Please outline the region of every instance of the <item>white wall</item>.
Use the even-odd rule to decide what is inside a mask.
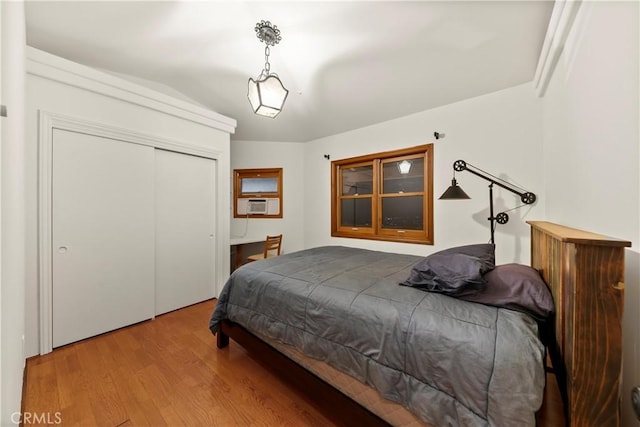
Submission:
[[[640,236],[639,116],[639,4],[635,2],[582,2],[563,51],[543,99],[544,156],[541,165],[544,169],[545,179],[546,220],[632,241],[633,247],[626,251],[626,282],[623,336],[624,351],[622,425],[629,426],[640,425],[633,415],[629,404],[631,387],[640,385]]]
[[[324,245],[345,245],[385,251],[423,255],[455,245],[488,242],[490,235],[488,216],[488,182],[466,172],[457,174],[458,182],[473,199],[466,201],[441,201],[437,199],[450,184],[453,172],[452,165],[455,160],[462,159],[489,172],[539,195],[543,191],[542,154],[541,101],[535,96],[530,83],[367,127],[305,143],[286,143],[233,141],[231,151],[232,168],[284,167],[285,214],[282,220],[249,220],[247,235],[260,235],[281,230],[285,233],[285,250],[290,251]],[[331,238],[330,229],[331,160],[420,145],[435,142],[434,157],[434,232],[435,242],[434,246],[358,239]],[[510,223],[496,226],[496,255],[498,263],[515,262],[528,263],[530,255],[529,229],[524,220],[529,219],[541,220],[545,202],[543,197],[535,204],[510,212]],[[494,194],[497,212],[521,205],[518,196],[496,187]],[[232,220],[231,233],[242,236],[246,225],[246,220]],[[435,141],[434,130],[445,134],[445,138]]]
[[[26,334],[27,356],[39,354],[39,331],[38,222],[38,121],[40,111],[62,114],[136,132],[141,135],[153,136],[195,146],[206,147],[219,153],[217,160],[218,176],[217,254],[220,267],[216,272],[218,291],[222,287],[229,271],[229,245],[228,241],[230,170],[229,132],[235,127],[235,121],[214,113],[120,79],[31,48],[27,48],[26,106],[26,159],[27,187],[26,228],[27,236],[26,305],[29,309],[26,316]]]
[[[231,236],[255,236],[263,238],[268,234],[283,234],[282,250],[286,253],[304,249],[304,207],[303,203],[305,175],[304,166],[304,144],[255,141],[232,141],[231,146],[231,169],[264,168],[283,168],[283,218],[264,219],[254,218],[232,219],[231,224]],[[233,218],[233,207],[231,207],[231,217]],[[256,116],[257,121],[264,119]]]
[[[316,140],[305,144],[305,185],[304,189],[305,247],[333,244],[362,247],[377,250],[423,255],[455,245],[488,242],[490,237],[488,214],[489,205],[488,182],[467,172],[457,173],[457,181],[473,199],[464,201],[437,200],[450,184],[453,173],[452,165],[455,160],[462,159],[486,171],[523,187],[539,195],[543,191],[542,156],[541,101],[535,97],[530,83],[356,130]],[[434,155],[434,246],[367,240],[335,238],[330,237],[330,160],[324,159],[324,154],[329,154],[332,160],[420,145],[435,142]],[[529,229],[523,219],[542,219],[544,200],[542,196],[537,203],[509,213],[511,221],[505,225],[498,225],[496,231],[496,258],[498,263],[515,262],[528,263],[530,255]],[[494,195],[497,212],[521,205],[518,197],[508,191],[495,188]],[[445,138],[435,141],[434,130],[445,134]]]
[[[20,2],[0,2],[1,66],[1,92],[0,103],[7,106],[7,117],[1,118],[0,181],[0,234],[1,240],[0,261],[0,425],[4,426],[14,424],[11,420],[18,420],[14,414],[20,412],[22,385],[25,356],[23,341],[25,308],[25,292],[24,288],[25,270],[25,231],[24,140],[24,61],[25,31],[24,4]]]

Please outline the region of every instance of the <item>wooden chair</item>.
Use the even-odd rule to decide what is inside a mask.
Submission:
[[[262,253],[251,255],[247,257],[247,262],[256,261],[280,255],[281,251],[282,234],[278,235],[272,236],[267,236],[265,241],[264,252]]]

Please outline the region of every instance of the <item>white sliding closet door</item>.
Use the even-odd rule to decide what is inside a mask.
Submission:
[[[154,317],[154,148],[80,133],[53,129],[52,221],[52,298],[53,348]]]
[[[156,268],[156,314],[160,314],[215,297],[215,282],[214,278],[215,266],[215,214],[216,164],[215,160],[156,149],[156,156]]]

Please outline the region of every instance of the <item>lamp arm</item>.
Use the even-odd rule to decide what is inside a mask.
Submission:
[[[454,170],[460,172],[465,170],[498,186],[520,196],[522,202],[526,204],[533,204],[536,200],[536,196],[533,192],[521,191],[505,181],[501,182],[493,178],[495,178],[478,168],[462,160],[456,160],[453,165]]]

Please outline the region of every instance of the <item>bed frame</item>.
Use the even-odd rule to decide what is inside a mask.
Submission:
[[[622,316],[624,304],[624,266],[625,248],[631,246],[631,242],[612,238],[547,222],[528,221],[531,226],[531,265],[540,271],[553,293],[556,309],[554,325],[549,331],[549,351],[562,396],[567,424],[579,426],[620,426],[620,388],[622,365]]]
[[[552,291],[556,307],[556,316],[543,333],[562,398],[566,426],[620,426],[620,387],[622,364],[622,318],[624,286],[624,248],[632,246],[630,242],[542,221],[528,221],[531,227],[531,265],[539,270]],[[328,409],[327,413],[339,425],[357,425],[380,426],[389,424],[350,398],[273,348],[240,326],[226,320],[221,323],[217,338],[217,348],[225,348],[232,338],[276,372],[312,397],[323,396],[316,403]]]

